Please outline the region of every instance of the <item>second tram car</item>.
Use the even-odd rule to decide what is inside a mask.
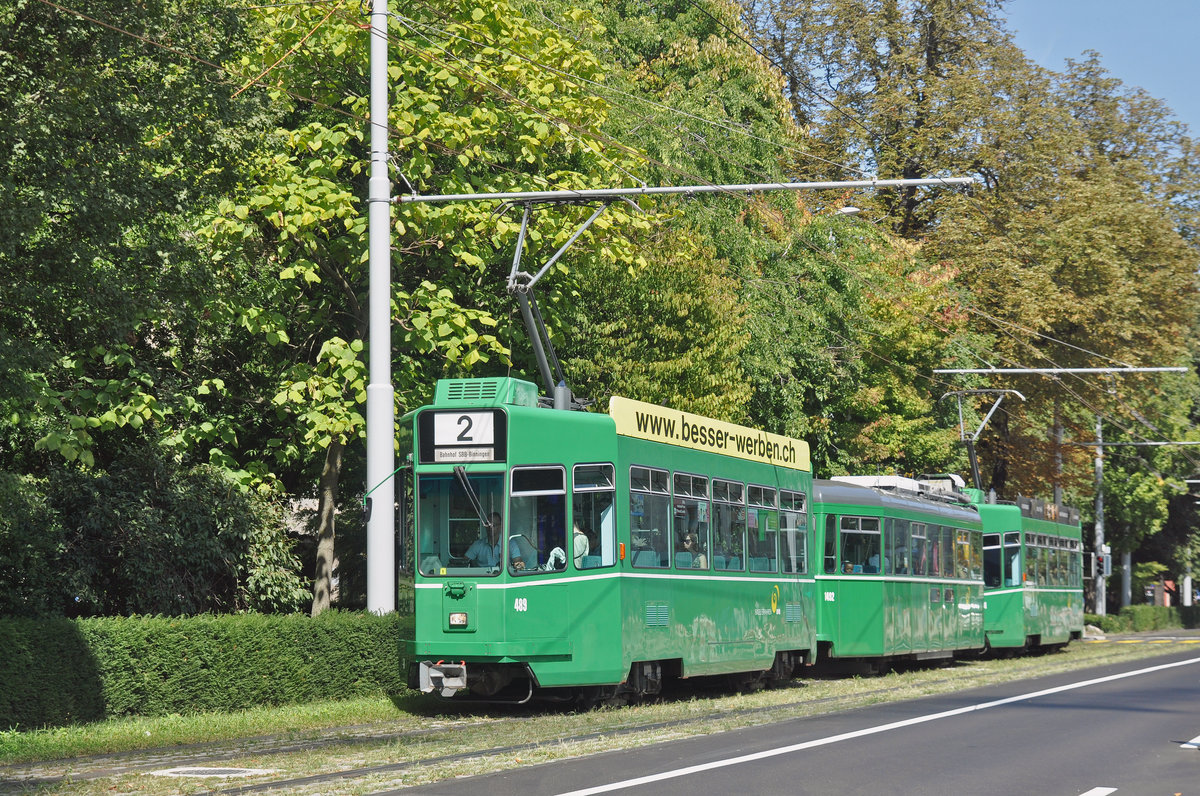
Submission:
[[[956,653],[983,649],[985,641],[983,612],[982,527],[979,513],[960,490],[897,476],[857,476],[815,482],[813,497],[817,547],[823,551],[819,579],[818,638],[822,657],[920,660],[951,657]]]

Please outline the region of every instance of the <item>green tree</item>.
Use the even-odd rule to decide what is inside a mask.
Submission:
[[[222,70],[182,55],[187,52],[212,63],[232,56],[246,39],[239,14],[203,0],[166,0],[132,7],[106,2],[89,6],[90,19],[33,0],[17,0],[0,11],[0,66],[8,77],[0,88],[5,113],[0,121],[0,269],[7,275],[0,287],[0,365],[13,376],[0,385],[0,405],[13,424],[0,441],[13,464],[30,471],[51,467],[58,456],[85,464],[102,463],[111,448],[96,448],[96,432],[155,425],[154,433],[169,434],[162,421],[178,404],[204,389],[202,382],[180,379],[186,360],[205,354],[205,332],[192,311],[214,284],[187,231],[189,208],[229,186],[230,165],[243,155],[261,126],[261,106],[255,102],[230,103]],[[34,440],[55,458],[35,453]]]
[[[283,462],[309,462],[307,478],[320,473],[320,526],[314,613],[326,607],[333,559],[334,511],[345,449],[362,437],[366,319],[365,129],[330,107],[340,108],[361,121],[368,105],[361,95],[369,36],[356,17],[300,5],[262,10],[266,36],[255,60],[265,65],[282,62],[272,73],[294,123],[271,136],[243,174],[243,190],[220,206],[209,222],[210,237],[232,267],[254,285],[254,304],[229,302],[220,310],[263,339],[263,356],[284,367],[273,391],[279,434],[265,444]],[[389,72],[394,87],[390,120],[395,167],[412,188],[437,193],[507,191],[551,186],[585,188],[615,181],[612,156],[604,154],[593,131],[603,124],[606,106],[565,73],[599,76],[596,61],[564,36],[538,29],[503,2],[461,3],[412,9],[393,40]],[[507,272],[502,253],[513,244],[518,226],[512,217],[481,205],[404,204],[394,211],[393,318],[398,327],[392,375],[401,412],[428,396],[436,377],[464,375],[486,362],[507,362],[508,300],[498,291]],[[563,243],[582,209],[559,215],[539,213],[529,233],[529,257],[536,260]],[[629,266],[634,253],[607,229],[628,219],[627,212],[614,208],[588,238],[604,240],[602,255]],[[330,51],[358,67],[330,73],[323,54]],[[293,104],[294,95],[318,96],[326,108]],[[562,287],[551,280],[549,307]],[[572,258],[557,269],[565,274]]]
[[[727,276],[714,256],[684,230],[670,226],[632,238],[634,245],[645,245],[646,264],[634,269],[615,269],[604,261],[588,263],[573,272],[571,284],[579,294],[575,304],[576,321],[562,333],[569,353],[564,362],[576,379],[576,393],[598,400],[617,394],[731,421],[743,421],[751,387],[741,374],[741,355],[749,337],[744,333],[741,305],[735,282]]]
[[[750,407],[758,422],[811,441],[814,459],[831,474],[898,471],[912,473],[950,470],[960,456],[943,407],[936,402],[944,386],[924,375],[959,342],[964,322],[947,287],[954,273],[932,267],[921,259],[918,250],[892,238],[868,224],[818,216],[778,242],[762,260],[761,275],[748,283],[751,341],[745,363],[756,392]]]
[[[832,163],[846,163],[890,178],[972,173],[982,188],[970,193],[906,191],[866,199],[860,204],[882,213],[902,236],[925,238],[927,256],[956,270],[977,341],[992,340],[991,349],[959,349],[961,365],[1090,366],[1112,362],[1173,364],[1186,355],[1182,345],[1195,315],[1195,250],[1187,244],[1195,225],[1191,144],[1165,105],[1110,78],[1093,55],[1057,74],[1032,65],[1005,31],[1001,4],[990,0],[815,0],[787,4],[761,0],[744,4],[756,38],[784,70],[796,117],[813,131],[813,149]],[[1030,400],[999,415],[983,447],[992,485],[1002,492],[1084,485],[1089,472],[1086,451],[1062,449],[1059,439],[1086,438],[1095,412],[1138,412],[1137,396],[1111,401],[1104,385],[1037,379],[987,385],[1016,387]]]

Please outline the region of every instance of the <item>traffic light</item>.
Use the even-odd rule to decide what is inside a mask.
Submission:
[[[1111,575],[1111,564],[1109,556],[1103,553],[1097,553],[1095,557],[1095,568],[1097,577],[1106,577]]]

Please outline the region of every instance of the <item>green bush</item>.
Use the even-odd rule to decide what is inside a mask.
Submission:
[[[24,729],[98,720],[115,716],[228,711],[252,707],[403,692],[406,671],[401,658],[401,638],[411,638],[411,617],[326,612],[319,617],[251,614],[181,618],[129,617],[64,620],[0,619],[0,718],[0,728]]]
[[[75,621],[59,618],[42,619],[0,619],[0,713],[0,728],[24,728],[95,721],[104,718],[105,710],[102,683],[96,660]]]
[[[144,448],[130,448],[103,470],[54,470],[47,479],[35,479],[0,472],[0,607],[0,616],[103,616],[145,614],[183,615],[210,612],[254,611],[286,613],[297,610],[310,599],[280,505],[270,497],[244,491],[227,473],[206,465],[184,470]]]
[[[1200,627],[1200,605],[1194,605],[1190,606],[1181,606],[1178,608],[1182,626],[1186,628],[1193,628]]]
[[[0,563],[0,616],[44,616],[59,612],[61,591],[72,588],[55,565],[66,545],[62,525],[46,500],[47,486],[45,480],[0,472]]]
[[[1200,606],[1180,607],[1170,607],[1147,605],[1137,605],[1122,608],[1119,614],[1103,616],[1089,614],[1085,615],[1085,623],[1097,626],[1106,634],[1137,632],[1175,628],[1200,626]]]
[[[1107,615],[1101,616],[1088,613],[1085,617],[1085,624],[1097,626],[1104,634],[1112,634],[1129,632],[1132,628],[1129,618],[1121,615]]]
[[[1172,607],[1149,605],[1136,605],[1122,608],[1121,615],[1128,616],[1133,631],[1137,632],[1182,627],[1177,609]]]

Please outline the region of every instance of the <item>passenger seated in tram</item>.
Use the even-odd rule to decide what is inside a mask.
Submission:
[[[537,553],[535,548],[524,534],[512,534],[509,538],[509,543],[511,567],[514,570],[531,570],[537,568]],[[564,558],[565,565],[565,553]]]
[[[880,566],[881,557],[879,553],[875,551],[869,558],[863,571],[869,573],[879,573],[883,571]],[[882,557],[883,567],[885,568],[889,565],[889,560],[886,556]]]
[[[581,568],[583,557],[589,554],[591,547],[589,538],[576,522],[573,526],[573,555],[576,568]]]
[[[708,567],[706,555],[701,548],[696,534],[689,532],[684,536],[683,543],[683,552],[691,557],[688,565],[692,568],[708,569]]]

